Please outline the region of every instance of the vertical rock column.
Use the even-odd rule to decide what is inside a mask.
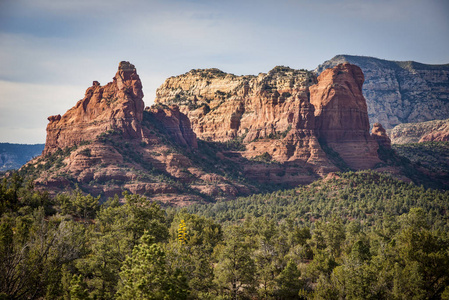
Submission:
[[[377,153],[378,145],[369,132],[369,122],[366,101],[362,93],[362,87],[364,80],[364,76],[360,68],[354,65],[344,63],[333,68],[323,71],[318,78],[318,83],[310,87],[310,100],[315,108],[315,122],[318,135],[320,140],[325,143],[336,152],[346,163],[351,169],[368,169],[374,167],[380,160]]]

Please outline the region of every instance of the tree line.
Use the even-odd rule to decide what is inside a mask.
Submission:
[[[99,204],[99,198],[76,191],[51,197],[45,192],[36,191],[32,184],[16,174],[2,180],[0,190],[0,299],[287,299],[449,299],[449,244],[448,223],[449,193],[436,190],[427,190],[375,172],[338,173],[334,178],[294,189],[236,199],[232,201],[191,206],[183,209],[167,208],[142,196],[125,193],[121,202],[118,196]]]

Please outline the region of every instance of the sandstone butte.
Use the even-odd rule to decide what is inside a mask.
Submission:
[[[56,192],[79,186],[83,191],[106,197],[126,191],[147,195],[150,199],[167,202],[173,205],[184,205],[197,201],[226,199],[263,190],[262,186],[279,184],[290,186],[309,183],[332,172],[344,169],[363,169],[374,168],[382,162],[377,155],[378,143],[388,147],[389,140],[381,126],[374,126],[374,133],[370,135],[366,102],[361,91],[364,78],[359,67],[346,63],[324,71],[318,78],[311,72],[278,66],[266,74],[262,73],[257,76],[235,76],[216,69],[194,70],[180,76],[168,78],[156,93],[155,106],[144,108],[142,84],[134,66],[128,62],[121,62],[113,81],[103,86],[96,81],[86,91],[84,98],[62,116],[49,116],[46,145],[42,155],[23,167],[37,176],[36,184]]]
[[[23,168],[37,176],[36,186],[55,192],[65,191],[79,186],[84,192],[109,197],[127,191],[146,195],[154,200],[164,201],[176,205],[184,205],[194,201],[202,201],[208,197],[222,194],[232,197],[238,194],[247,194],[251,191],[248,187],[237,182],[232,182],[213,172],[205,172],[188,157],[189,153],[197,151],[198,146],[196,135],[192,130],[189,119],[174,106],[144,108],[142,84],[134,66],[128,62],[121,62],[112,82],[102,86],[96,80],[86,91],[85,96],[63,115],[50,116],[48,120],[46,145],[42,155],[29,163]],[[181,147],[185,152],[177,151]]]
[[[321,176],[337,169],[334,160],[342,160],[350,168],[355,170],[372,168],[381,162],[377,154],[378,145],[375,138],[370,135],[366,101],[362,93],[364,77],[360,67],[346,63],[324,71],[317,79],[312,72],[301,70],[294,70],[287,67],[277,67],[266,74],[262,73],[257,76],[238,76],[227,74],[216,69],[193,70],[183,75],[169,78],[157,91],[155,103],[177,105],[191,120],[193,129],[199,138],[207,140],[218,141],[242,140],[245,146],[242,156],[253,159],[264,154],[274,160],[291,166],[295,165]],[[263,177],[261,170],[254,170],[253,176]],[[251,174],[254,166],[248,166],[247,171]]]

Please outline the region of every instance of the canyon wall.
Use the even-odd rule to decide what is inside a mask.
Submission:
[[[155,104],[176,105],[191,119],[193,128],[198,137],[202,139],[221,142],[240,139],[245,146],[244,157],[253,158],[265,154],[274,160],[281,163],[290,162],[311,167],[313,171],[321,174],[336,169],[319,143],[324,142],[340,155],[350,168],[357,169],[370,168],[380,162],[377,156],[377,144],[370,135],[366,102],[362,94],[363,74],[359,67],[348,64],[343,64],[328,71],[317,79],[312,72],[304,70],[296,70],[286,67],[276,67],[267,73],[261,73],[257,76],[237,76],[225,73],[217,69],[193,70],[185,74],[167,79],[163,85],[157,90]]]
[[[319,74],[328,68],[332,68],[339,64],[347,62],[359,66],[365,75],[365,83],[363,87],[363,93],[367,101],[368,113],[371,124],[381,123],[386,129],[390,129],[401,123],[413,123],[434,120],[441,120],[449,118],[449,64],[439,65],[423,64],[411,61],[390,61],[369,57],[345,55],[338,55],[315,68],[315,73]]]

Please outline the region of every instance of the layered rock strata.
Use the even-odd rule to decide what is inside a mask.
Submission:
[[[50,116],[48,119],[46,144],[45,145],[44,154],[51,154],[57,150],[72,146],[80,143],[84,141],[94,140],[97,136],[109,130],[117,130],[121,132],[125,138],[145,138],[140,124],[143,117],[144,104],[143,99],[142,84],[134,66],[128,62],[123,61],[119,65],[118,70],[112,81],[103,87],[98,81],[94,81],[92,86],[86,90],[84,98],[77,102],[77,104],[63,115]]]
[[[233,157],[240,155],[245,161],[246,176],[261,181],[296,184],[310,182],[317,178],[317,174],[323,174],[338,170],[328,159],[325,153],[320,147],[315,129],[314,107],[309,100],[309,87],[317,82],[315,76],[310,72],[303,70],[296,70],[286,67],[277,67],[266,74],[261,72],[258,76],[237,76],[225,73],[217,69],[193,70],[181,76],[170,78],[157,90],[155,104],[176,105],[191,119],[193,129],[199,138],[207,141],[228,142],[241,141],[245,147],[245,151],[241,151]],[[254,162],[259,160],[286,164],[291,167],[272,165],[262,165]],[[275,174],[285,174],[280,177]]]
[[[253,159],[263,156],[279,163],[293,163],[317,174],[324,174],[332,170],[337,170],[321,147],[318,138],[327,143],[354,169],[370,168],[380,161],[377,157],[377,144],[369,133],[369,123],[365,99],[362,94],[363,74],[358,67],[347,64],[338,67],[317,79],[312,72],[291,69],[287,67],[277,67],[266,74],[261,72],[258,76],[237,76],[225,73],[217,69],[193,70],[183,75],[169,78],[157,91],[155,102],[166,105],[175,104],[191,119],[193,129],[200,139],[223,142],[237,139],[243,141],[246,150],[240,153],[244,158]],[[259,177],[266,172],[255,171],[248,167],[248,177],[257,172]]]
[[[431,141],[449,141],[449,119],[444,120],[437,120],[425,122],[415,123],[407,123],[401,124],[392,129],[388,131],[389,136],[393,144],[400,144],[415,143]]]
[[[369,57],[345,55],[338,55],[316,68],[315,72],[319,74],[328,68],[332,68],[339,64],[346,62],[357,65],[361,68],[365,76],[365,83],[363,87],[363,93],[367,102],[369,116],[371,124],[382,123],[386,129],[390,129],[401,123],[411,123],[447,119],[449,115],[449,64],[439,65],[423,64],[411,61],[390,61]]]
[[[391,149],[391,141],[386,132],[386,131],[380,123],[374,123],[373,126],[371,133],[371,135],[378,144],[383,147],[389,149]]]
[[[86,192],[106,197],[126,191],[147,195],[152,199],[182,206],[191,202],[221,198],[225,199],[257,191],[261,187],[255,182],[286,187],[309,183],[332,172],[340,170],[342,160],[344,168],[359,169],[373,168],[380,161],[377,156],[378,142],[369,133],[369,123],[365,99],[362,94],[363,74],[355,65],[344,64],[323,72],[318,78],[311,72],[278,66],[266,74],[262,73],[257,76],[237,76],[214,69],[193,70],[181,76],[169,78],[157,91],[156,104],[144,110],[142,84],[134,66],[127,62],[121,62],[113,81],[102,87],[97,81],[87,90],[84,98],[62,116],[51,116],[47,128],[47,142],[43,155],[24,167],[38,173],[36,184],[57,191],[78,185]]]
[[[357,169],[365,169],[372,168],[380,161],[377,153],[378,145],[374,139],[370,136],[369,129],[369,121],[366,103],[362,93],[362,87],[364,80],[364,76],[360,68],[354,65],[344,63],[333,68],[324,70],[318,78],[318,83],[310,88],[310,102],[315,106],[316,128],[320,139],[338,153],[350,168]]]
[[[202,201],[212,196],[233,197],[239,194],[248,194],[253,187],[226,178],[211,171],[205,173],[204,168],[190,159],[187,154],[197,151],[198,146],[196,136],[191,127],[188,117],[175,106],[152,107],[144,109],[142,84],[134,66],[128,62],[121,62],[113,81],[102,87],[96,80],[87,90],[84,98],[62,116],[50,116],[47,128],[47,141],[42,155],[26,165],[25,169],[37,175],[36,186],[53,192],[64,191],[78,186],[83,190],[92,194],[107,197],[127,191],[146,195],[153,200],[157,200],[177,205],[184,205],[194,201]]]

